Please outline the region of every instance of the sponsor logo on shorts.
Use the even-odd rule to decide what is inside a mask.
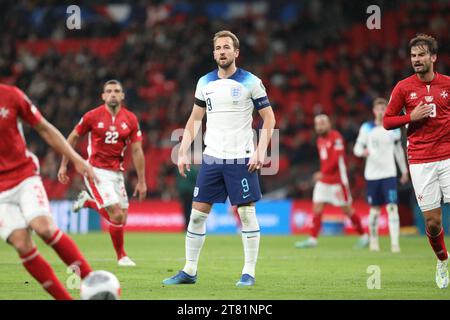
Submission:
[[[197,197],[199,192],[199,188],[197,187],[195,187],[194,190],[193,196],[196,197]]]

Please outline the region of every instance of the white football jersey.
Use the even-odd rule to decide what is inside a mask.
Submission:
[[[357,140],[354,147],[354,154],[357,156],[362,156],[364,149],[368,148],[368,156],[366,160],[364,176],[366,180],[375,180],[388,178],[397,176],[396,159],[402,173],[407,171],[407,167],[405,158],[401,144],[401,129],[390,130],[386,130],[383,126],[379,125],[378,126],[373,122],[366,122],[361,126]]]
[[[253,142],[254,138],[252,127],[252,114],[255,106],[258,110],[270,106],[266,91],[260,79],[251,73],[237,67],[236,73],[227,78],[222,79],[218,77],[218,69],[211,72],[200,78],[197,84],[195,95],[195,104],[201,107],[206,107],[206,119],[205,149],[203,153],[221,159],[229,159],[248,158],[253,154],[255,147]]]

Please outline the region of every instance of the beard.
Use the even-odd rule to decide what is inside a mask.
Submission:
[[[109,101],[108,103],[107,101],[107,106],[112,109],[114,110],[117,109],[120,104],[118,101]]]
[[[221,64],[221,62],[219,58],[218,65],[219,67],[226,70],[227,69],[232,65],[233,61],[234,60],[229,60],[225,62],[227,63]]]
[[[418,71],[417,72],[414,66],[414,70],[417,75],[418,74],[426,74],[430,69],[430,65],[424,64],[422,64],[422,69]]]

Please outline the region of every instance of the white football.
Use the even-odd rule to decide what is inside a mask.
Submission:
[[[92,271],[82,282],[80,292],[82,300],[120,300],[121,290],[120,283],[116,276],[110,272],[102,270]]]

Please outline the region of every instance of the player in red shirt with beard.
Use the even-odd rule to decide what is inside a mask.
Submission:
[[[0,237],[16,249],[26,270],[35,278],[52,297],[58,300],[72,300],[71,296],[56,276],[54,270],[40,254],[31,236],[33,230],[47,244],[52,247],[65,264],[75,267],[82,279],[86,277],[92,270],[72,239],[61,231],[54,222],[50,210],[49,202],[39,174],[39,162],[36,156],[27,149],[21,123],[26,123],[33,127],[46,142],[58,152],[68,157],[74,164],[77,171],[89,179],[94,179],[94,173],[92,167],[77,154],[67,143],[59,131],[45,119],[24,93],[16,87],[5,85],[0,85],[0,151]]]
[[[121,105],[125,97],[121,83],[116,80],[109,80],[104,84],[102,97],[105,103],[85,114],[66,140],[74,147],[79,138],[89,132],[89,143],[88,148],[89,162],[93,167],[99,181],[96,182],[84,179],[90,194],[83,190],[74,205],[74,212],[85,206],[97,210],[109,223],[109,231],[117,256],[118,266],[135,266],[134,262],[128,257],[124,249],[124,227],[127,217],[128,205],[128,199],[125,187],[123,172],[123,162],[124,152],[127,146],[131,145],[133,162],[137,172],[138,181],[133,196],[138,195],[141,202],[145,197],[147,189],[145,179],[145,162],[142,147],[142,137],[137,118],[133,113]],[[61,183],[68,183],[69,179],[67,175],[67,159],[63,157],[58,174],[58,178]]]
[[[415,74],[399,82],[394,88],[384,117],[383,124],[386,129],[392,129],[407,125],[408,157],[411,178],[418,204],[424,215],[426,226],[426,232],[430,243],[438,259],[435,278],[438,288],[446,288],[449,282],[448,263],[448,253],[445,245],[442,221],[441,201],[450,203],[450,77],[435,72],[433,66],[437,59],[438,43],[433,37],[423,34],[419,34],[409,42],[411,62]],[[401,110],[404,114],[400,115]]]
[[[344,141],[340,133],[336,130],[332,130],[330,121],[327,115],[321,114],[316,116],[314,120],[316,133],[318,134],[317,144],[320,160],[321,171],[313,175],[313,180],[316,182],[313,193],[313,211],[314,215],[313,222],[313,226],[311,230],[310,236],[307,240],[295,243],[297,248],[308,248],[317,246],[318,242],[317,239],[321,226],[322,215],[326,203],[341,207],[344,214],[348,216],[351,220],[355,229],[361,236],[356,247],[362,248],[368,246],[369,238],[362,227],[360,218],[354,213],[346,169],[345,160],[345,150]]]

